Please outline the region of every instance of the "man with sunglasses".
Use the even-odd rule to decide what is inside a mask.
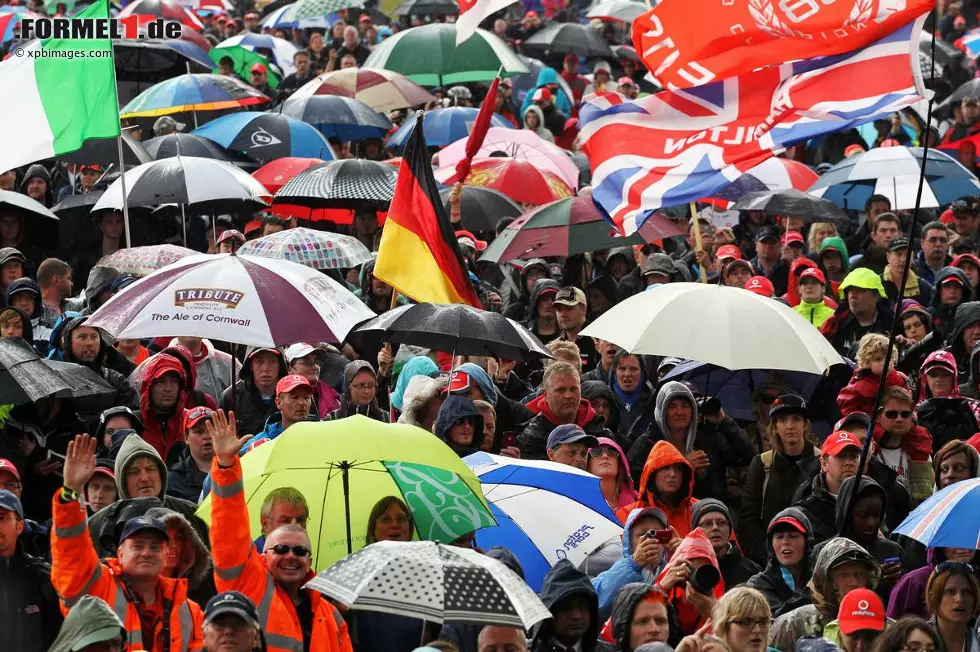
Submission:
[[[877,443],[875,457],[897,473],[899,478],[910,488],[913,500],[920,501],[931,495],[934,481],[931,459],[933,447],[932,436],[925,428],[917,424],[913,418],[915,405],[910,392],[902,387],[888,387],[885,391],[879,411],[876,430],[883,433],[879,436],[876,432]]]
[[[259,616],[269,652],[352,652],[347,626],[339,612],[319,592],[301,588],[313,576],[310,539],[302,525],[292,524],[280,526],[267,534],[262,554],[257,551],[250,537],[249,519],[238,452],[249,437],[238,437],[234,415],[218,411],[206,425],[214,450],[211,471],[212,490],[211,539],[217,591],[239,591],[261,607]]]

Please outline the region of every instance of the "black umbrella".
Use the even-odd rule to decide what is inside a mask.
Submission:
[[[315,95],[303,97],[290,97],[279,108],[279,113],[313,125],[326,139],[334,139],[346,142],[383,138],[393,126],[390,120],[363,102],[356,99],[335,95]]]
[[[32,403],[42,398],[70,391],[70,385],[64,377],[45,363],[25,340],[18,338],[2,338],[0,342],[0,404],[15,404]]]
[[[407,0],[394,9],[394,15],[399,16],[407,16],[411,15],[424,16],[446,16],[459,14],[459,3],[455,0]]]
[[[161,80],[187,73],[209,73],[215,66],[204,51],[195,44],[185,41],[162,41],[127,39],[113,43],[113,55],[117,80],[143,82],[153,79]]]
[[[397,176],[396,170],[387,164],[361,159],[346,159],[328,162],[324,165],[304,171],[292,179],[276,193],[275,203],[291,204],[313,208],[331,208],[354,207],[367,201],[385,205],[391,202]]]
[[[113,138],[87,139],[79,150],[58,157],[59,160],[80,165],[91,164],[97,164],[107,168],[112,165],[118,166],[119,159],[117,139]],[[128,131],[122,131],[123,161],[128,166],[134,166],[151,161],[152,157],[146,150],[142,143],[134,138]]]
[[[752,192],[743,195],[732,207],[733,210],[748,211],[761,211],[768,215],[800,218],[810,221],[827,221],[840,222],[849,221],[847,214],[832,201],[813,196],[796,189],[789,190]]]
[[[491,356],[501,359],[524,361],[552,357],[537,338],[516,322],[508,319],[499,313],[490,312],[460,304],[447,305],[425,303],[403,306],[389,311],[365,323],[349,336],[355,345],[382,339],[391,343],[408,344],[461,355]]]
[[[469,231],[494,231],[502,220],[506,218],[516,218],[523,212],[520,206],[504,194],[492,189],[475,186],[463,186],[460,196],[460,215],[463,226]],[[440,196],[447,210],[451,212],[450,199],[452,188],[440,191]]]
[[[194,134],[182,133],[175,133],[146,140],[144,144],[148,153],[152,156],[153,161],[178,156],[193,156],[223,161],[247,167],[257,167],[257,162],[239,153],[231,152],[220,145],[208,139]]]
[[[55,395],[58,397],[71,399],[77,412],[89,414],[100,412],[116,404],[117,394],[115,389],[100,375],[90,368],[83,365],[53,360],[43,360],[43,364],[59,374],[69,387]]]
[[[553,23],[533,35],[523,43],[523,50],[562,54],[573,54],[590,57],[614,58],[615,56],[609,45],[603,38],[601,33],[589,26],[576,23]]]

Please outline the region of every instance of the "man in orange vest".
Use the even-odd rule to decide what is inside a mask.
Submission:
[[[262,553],[257,552],[252,540],[238,452],[250,437],[238,438],[234,412],[226,414],[219,409],[207,425],[214,449],[211,472],[211,538],[216,586],[219,592],[239,591],[255,603],[269,652],[353,652],[347,626],[339,612],[318,592],[301,588],[314,574],[311,569],[311,546],[308,534],[302,526],[291,524],[280,526],[267,535]]]
[[[168,536],[166,528],[159,520],[144,516],[130,519],[124,526],[115,558],[99,560],[87,526],[86,511],[78,497],[96,469],[96,439],[87,435],[79,435],[69,444],[63,470],[64,486],[53,497],[53,526],[51,540],[52,569],[51,579],[66,612],[85,595],[92,595],[105,601],[124,625],[126,637],[125,646],[126,651],[145,650],[152,652],[195,652],[203,649],[202,627],[203,614],[198,604],[187,598],[187,579],[168,579],[161,575],[168,552]]]

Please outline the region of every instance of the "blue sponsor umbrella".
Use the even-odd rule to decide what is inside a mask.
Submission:
[[[907,536],[918,541],[928,548],[937,547],[956,547],[973,549],[980,547],[980,520],[976,516],[980,507],[980,478],[970,478],[950,485],[928,498],[910,513],[894,533]]]
[[[328,161],[335,160],[335,155],[326,139],[316,128],[302,121],[281,114],[246,111],[222,116],[196,129],[193,133],[216,143],[231,151],[239,151],[256,160],[266,162],[285,157],[317,158]]]
[[[423,121],[423,128],[428,146],[442,147],[467,137],[470,132],[479,112],[479,108],[463,107],[450,107],[426,112]],[[413,131],[417,120],[416,114],[409,115],[399,128],[389,139],[387,143],[387,148],[393,150],[401,150],[406,144]],[[498,114],[494,114],[491,119],[491,127],[513,128],[513,124]]]

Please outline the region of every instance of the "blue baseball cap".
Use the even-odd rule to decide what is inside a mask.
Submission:
[[[18,497],[8,490],[0,490],[0,509],[15,512],[22,521],[24,517],[22,504]]]
[[[121,543],[135,534],[148,531],[158,534],[163,539],[168,541],[169,537],[166,527],[159,519],[144,515],[132,518],[127,521],[125,525],[119,540]]]
[[[598,439],[595,437],[586,433],[582,428],[574,424],[565,424],[554,428],[548,437],[547,444],[547,449],[553,449],[562,444],[566,444],[582,442],[586,444],[589,449],[594,448],[598,446]]]

